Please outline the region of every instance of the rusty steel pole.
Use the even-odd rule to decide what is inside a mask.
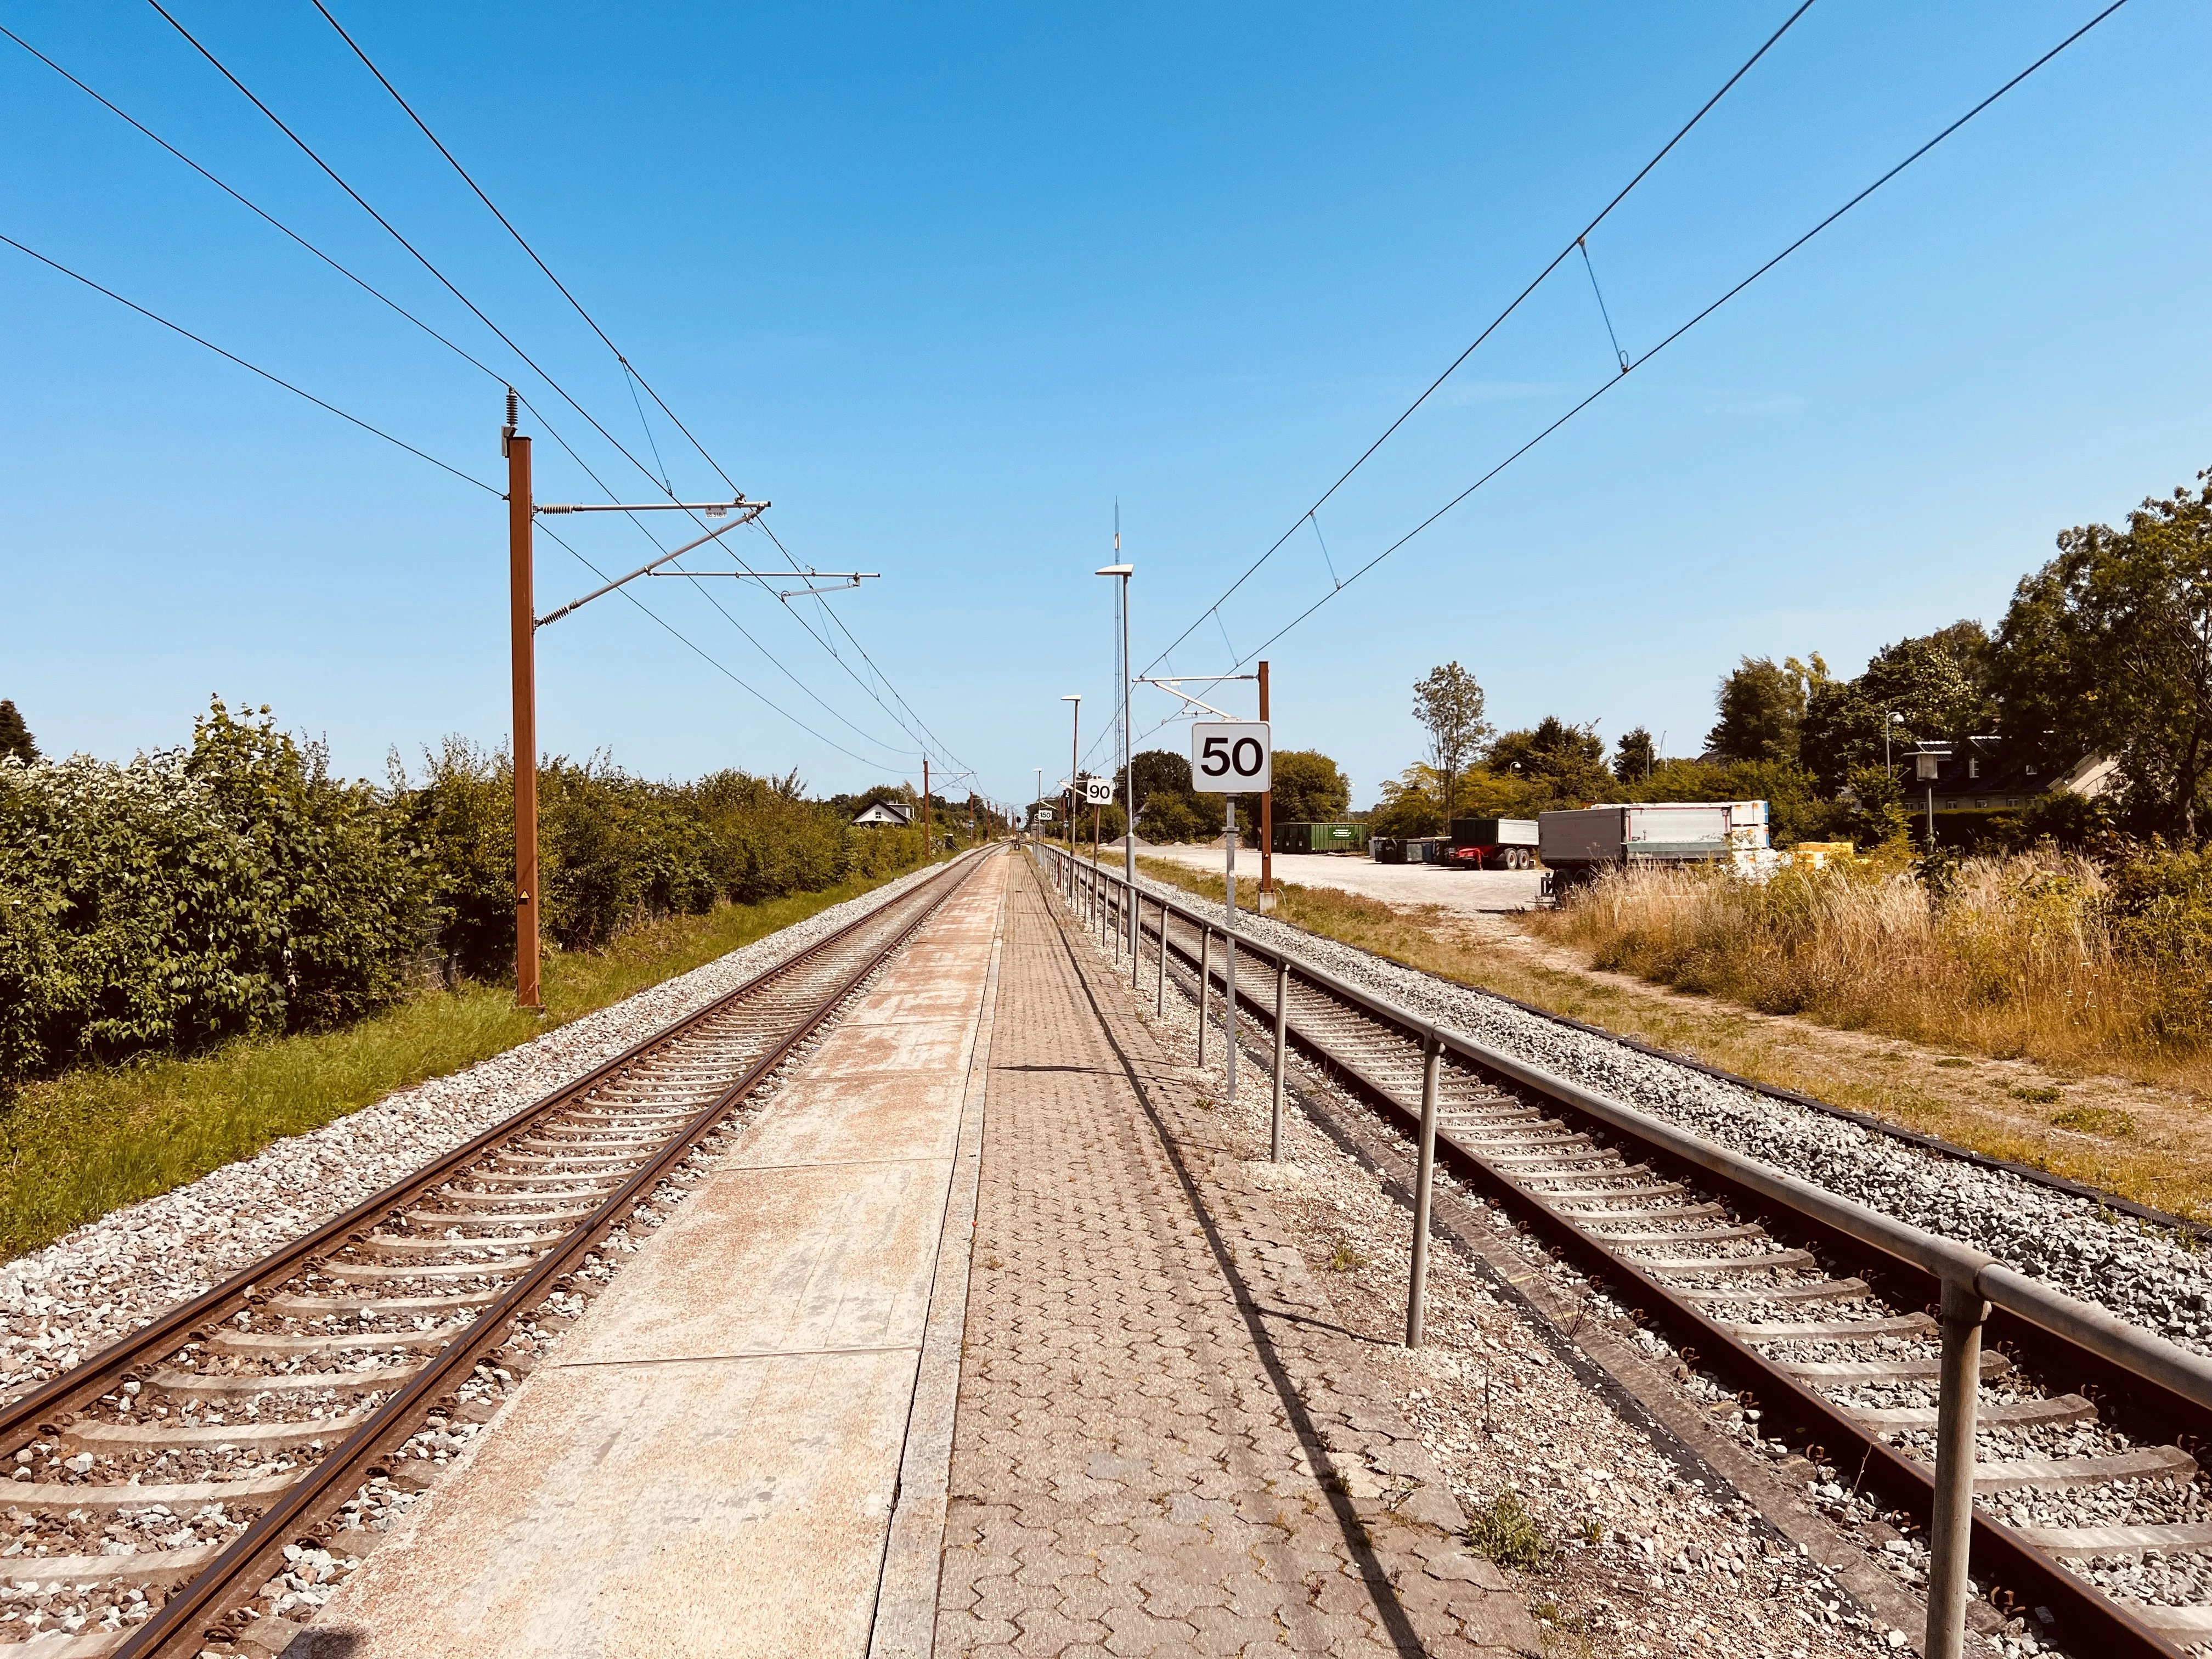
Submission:
[[[513,700],[513,772],[515,843],[517,1006],[527,1009],[542,1010],[540,980],[540,904],[538,847],[534,661],[533,510],[530,439],[514,433],[513,403],[503,440],[507,461]]]
[[[922,813],[924,834],[924,864],[929,863],[933,849],[931,844],[931,827],[929,761],[925,754],[922,764]]]
[[[1273,895],[1272,875],[1272,788],[1261,794],[1260,812],[1261,867],[1259,909],[1265,911],[1272,905]],[[1257,663],[1258,716],[1261,723],[1270,720],[1269,665],[1266,659]]]

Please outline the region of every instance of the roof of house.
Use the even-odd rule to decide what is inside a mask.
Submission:
[[[912,824],[915,809],[904,804],[893,801],[878,801],[856,813],[851,821],[854,825],[892,823],[903,826]]]

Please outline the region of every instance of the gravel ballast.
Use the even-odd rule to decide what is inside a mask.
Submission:
[[[2189,1249],[2176,1235],[2001,1170],[1985,1169],[1893,1139],[1849,1121],[1741,1087],[1559,1023],[1480,991],[1464,988],[1240,908],[1237,929],[1478,1042],[1924,1230],[1983,1249],[2019,1269],[2202,1354],[2212,1355],[2212,1251]],[[1218,921],[1224,907],[1140,876],[1146,890]]]
[[[199,1295],[280,1245],[329,1220],[449,1150],[938,873],[935,866],[902,877],[469,1068],[404,1089],[313,1131],[287,1138],[184,1187],[113,1212],[0,1267],[0,1398],[17,1398],[176,1304]]]

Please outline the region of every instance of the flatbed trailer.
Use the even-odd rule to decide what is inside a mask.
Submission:
[[[1441,861],[1449,866],[1468,869],[1529,869],[1536,867],[1540,842],[1540,825],[1536,819],[1480,817],[1453,819]]]

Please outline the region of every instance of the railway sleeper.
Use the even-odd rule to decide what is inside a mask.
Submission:
[[[355,1370],[294,1373],[209,1373],[185,1371],[166,1366],[156,1367],[146,1379],[149,1387],[168,1395],[185,1397],[242,1397],[313,1392],[356,1393],[394,1389],[415,1376],[417,1368],[411,1366],[372,1367]]]
[[[411,1227],[423,1229],[450,1247],[453,1235],[498,1235],[514,1227],[534,1224],[570,1224],[592,1214],[599,1206],[595,1204],[558,1208],[546,1207],[552,1200],[528,1200],[516,1208],[525,1212],[511,1213],[469,1209],[445,1211],[410,1211],[403,1212],[403,1219]]]
[[[1978,1497],[2022,1489],[2044,1491],[2113,1484],[2130,1480],[2167,1480],[2184,1485],[2193,1479],[2198,1468],[2196,1460],[2181,1448],[2168,1445],[2140,1448],[2127,1451],[2069,1458],[1977,1461],[1973,1486]]]
[[[220,1540],[179,1548],[143,1551],[133,1553],[60,1556],[0,1561],[0,1577],[15,1577],[25,1568],[33,1569],[37,1580],[78,1585],[96,1584],[117,1581],[137,1586],[176,1583],[198,1572],[228,1547]],[[22,1650],[46,1659],[47,1655],[64,1650],[57,1645],[26,1644]]]
[[[280,1354],[325,1354],[361,1350],[399,1349],[418,1351],[439,1348],[468,1327],[465,1322],[443,1324],[427,1330],[366,1330],[331,1334],[291,1333],[219,1332],[207,1345],[215,1350],[265,1357]]]
[[[335,1444],[374,1414],[366,1411],[307,1419],[209,1425],[117,1424],[80,1421],[63,1431],[62,1443],[94,1453],[212,1450],[227,1445],[240,1450],[283,1450],[315,1443]]]
[[[1893,1380],[1934,1379],[1941,1375],[1941,1359],[1937,1356],[1863,1361],[1816,1362],[1769,1359],[1778,1370],[1806,1382],[1832,1386],[1877,1383]],[[1978,1376],[1985,1382],[2009,1375],[2014,1370],[2010,1361],[2001,1354],[1986,1351],[1982,1354]],[[1747,1337],[1753,1342],[1763,1339],[1755,1328]]]
[[[281,1294],[269,1296],[262,1305],[267,1313],[312,1319],[331,1316],[434,1314],[457,1309],[481,1306],[496,1300],[505,1293],[504,1287],[489,1287],[444,1296],[379,1297],[374,1297]]]
[[[2081,1395],[2068,1394],[2033,1399],[1980,1402],[1977,1414],[1979,1424],[2029,1426],[2057,1426],[2097,1419],[2096,1406]],[[1932,1429],[1938,1420],[1936,1407],[1865,1407],[1847,1404],[1841,1408],[1868,1426],[1878,1430]]]
[[[1887,1335],[1932,1335],[1939,1332],[1937,1323],[1925,1313],[1917,1313],[1861,1320],[1796,1323],[1777,1323],[1716,1321],[1721,1328],[1742,1340],[1753,1342],[1779,1340],[1832,1339],[1843,1340],[1871,1340]]]
[[[327,1260],[316,1264],[313,1269],[325,1278],[343,1283],[372,1284],[422,1280],[431,1282],[519,1276],[534,1262],[534,1255],[457,1264],[382,1266],[339,1260]]]
[[[113,1511],[163,1507],[181,1514],[211,1504],[260,1504],[282,1495],[297,1483],[294,1475],[285,1474],[234,1480],[167,1484],[70,1486],[41,1482],[10,1483],[6,1499],[9,1507],[42,1513],[64,1514],[70,1510]],[[0,1578],[18,1576],[0,1559]]]
[[[2166,1555],[2212,1550],[2212,1525],[2197,1522],[2142,1525],[2116,1525],[2081,1528],[2017,1527],[2014,1528],[2029,1543],[2050,1554],[2069,1559],[2139,1555],[2153,1552]]]
[[[368,1234],[356,1248],[369,1254],[392,1259],[449,1255],[465,1251],[499,1252],[486,1255],[475,1271],[490,1271],[498,1267],[513,1272],[526,1269],[539,1252],[562,1241],[562,1234],[532,1234],[475,1240],[379,1233]]]

